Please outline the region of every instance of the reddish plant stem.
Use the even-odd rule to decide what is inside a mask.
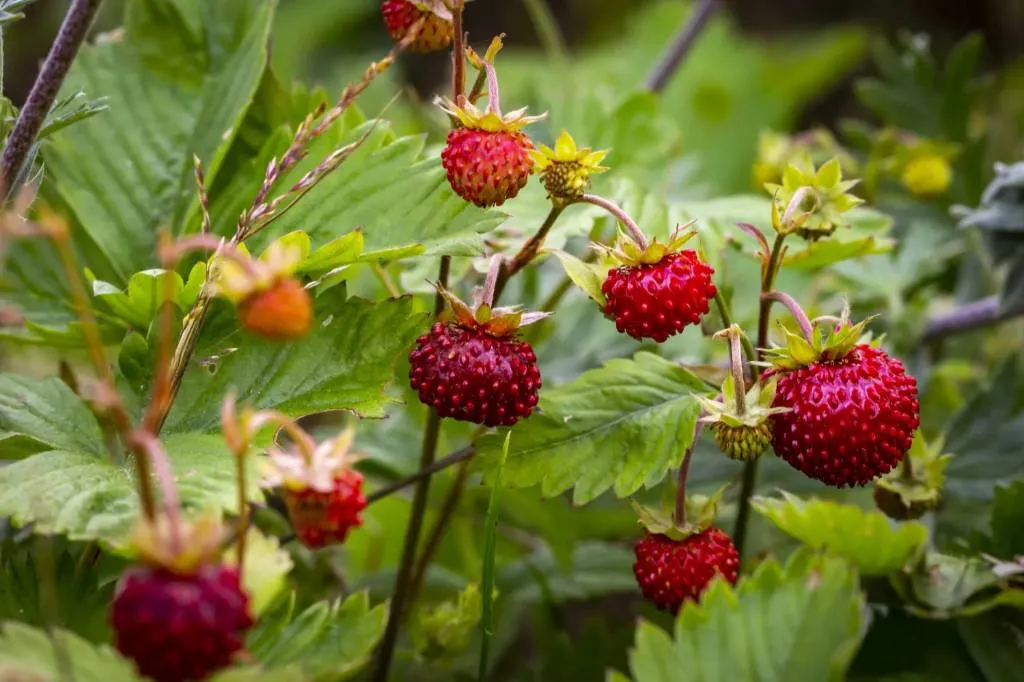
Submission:
[[[762,294],[762,299],[766,299],[770,301],[781,303],[789,310],[797,322],[805,339],[810,343],[813,339],[814,331],[812,323],[797,301],[784,292],[774,291]]]
[[[686,525],[686,489],[688,473],[693,453],[702,434],[704,424],[698,419],[694,431],[693,439],[684,456],[679,469],[675,505],[674,519],[677,526],[681,527]]]
[[[536,257],[548,234],[566,207],[560,204],[554,204],[538,231],[525,243],[513,258],[505,263],[495,288],[495,300],[499,299],[507,282],[530,263]]]
[[[474,446],[470,445],[437,460],[428,467],[420,469],[406,477],[376,490],[367,496],[368,505],[385,498],[414,484],[420,480],[461,462],[471,459],[475,454]]]
[[[495,303],[496,291],[496,286],[501,272],[503,268],[503,257],[499,254],[493,254],[490,260],[488,272],[486,278],[482,298],[482,302],[486,305],[493,308]]]
[[[647,89],[655,93],[659,93],[663,91],[712,17],[721,8],[721,0],[701,0],[698,5],[694,8],[679,34],[667,49],[660,62],[651,73],[647,80]]]
[[[641,248],[646,248],[649,243],[646,236],[632,218],[620,207],[613,202],[597,195],[585,194],[579,198],[579,201],[589,203],[597,206],[603,209],[618,219],[626,227],[632,238]]]

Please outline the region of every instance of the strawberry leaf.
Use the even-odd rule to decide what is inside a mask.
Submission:
[[[58,377],[39,380],[13,374],[0,374],[0,460],[18,458],[49,449],[65,449],[95,456],[101,456],[105,451],[99,426],[88,408]]]
[[[688,370],[650,353],[640,352],[632,359],[613,359],[601,368],[588,371],[572,382],[542,392],[539,413],[516,425],[502,479],[506,488],[541,486],[541,494],[550,498],[573,487],[576,504],[588,503],[610,488],[621,498],[659,483],[670,469],[677,467],[692,439],[700,407],[693,393],[708,391],[703,382]],[[485,437],[477,444],[483,466],[492,479],[505,433]]]
[[[560,261],[568,277],[600,306],[604,307],[606,300],[601,288],[607,273],[608,269],[597,264],[587,263],[564,251],[556,250],[554,254]]]
[[[135,682],[143,679],[135,674],[133,664],[119,655],[112,647],[105,645],[94,645],[67,631],[57,630],[51,633],[20,623],[8,622],[0,626],[0,668],[5,674],[5,679],[44,680],[73,679],[77,682]]]
[[[794,680],[842,681],[860,642],[861,602],[855,570],[839,559],[815,554],[805,549],[794,554],[783,568],[772,559],[761,564],[753,575],[742,580],[735,589],[719,578],[713,582],[699,604],[686,603],[675,620],[674,637],[646,621],[642,621],[636,633],[636,646],[630,653],[629,665],[633,682],[730,682],[734,680],[757,680],[761,682],[788,682]]]
[[[230,389],[235,391],[240,404],[248,402],[257,408],[274,408],[296,416],[324,410],[352,409],[368,416],[383,416],[385,407],[392,401],[383,392],[393,379],[395,363],[409,348],[422,327],[423,315],[412,315],[413,303],[411,297],[375,303],[359,299],[350,299],[338,305],[301,344],[289,345],[247,338],[241,347],[221,360],[215,374],[195,365],[187,374],[166,425],[167,432],[210,431],[218,427],[221,401]]]
[[[780,529],[811,548],[826,549],[850,562],[864,575],[871,576],[887,575],[905,568],[920,556],[928,540],[928,529],[919,522],[903,523],[894,528],[885,515],[880,512],[862,510],[856,506],[818,499],[806,501],[783,491],[783,499],[757,498],[754,502],[754,509],[769,519]]]

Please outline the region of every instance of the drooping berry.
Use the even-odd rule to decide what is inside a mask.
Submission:
[[[112,605],[111,616],[116,648],[124,655],[134,661],[139,673],[159,682],[181,682],[204,679],[212,673],[229,665],[234,655],[243,647],[245,631],[253,625],[248,598],[241,587],[236,568],[213,564],[201,567],[194,574],[180,575],[167,570],[141,567],[129,571],[122,576]]]
[[[443,4],[419,2],[412,0],[383,0],[381,7],[382,16],[391,40],[397,42],[405,38],[412,27],[420,19],[425,20],[419,32],[406,49],[416,53],[425,53],[443,50],[451,45],[454,35],[454,28],[450,11],[445,8]]]
[[[496,336],[485,329],[453,322],[435,324],[430,331],[419,338],[416,346],[410,354],[410,384],[424,404],[434,407],[440,416],[489,426],[512,425],[531,414],[537,403],[541,380],[535,354],[529,344],[509,336]]]
[[[353,466],[359,457],[351,450],[354,440],[354,429],[348,428],[335,438],[315,444],[311,442],[294,443],[287,449],[273,447],[269,449],[267,458],[260,462],[263,473],[262,486],[266,488],[280,488],[294,529],[299,540],[312,549],[344,542],[351,530],[362,525],[361,513],[368,503],[362,489],[363,477]]]
[[[692,250],[666,253],[658,262],[621,266],[609,272],[601,288],[606,300],[604,311],[607,316],[613,319],[618,330],[638,340],[648,338],[659,343],[680,332],[688,325],[699,324],[702,316],[710,310],[710,302],[717,290],[712,280],[714,270]]]
[[[534,147],[528,137],[518,130],[490,132],[485,130],[465,128],[455,128],[448,135],[446,145],[441,155],[442,163],[453,191],[467,201],[481,207],[497,206],[516,196],[527,183],[533,168],[533,161],[528,152]]]
[[[707,529],[679,540],[675,540],[664,534],[648,532],[635,546],[634,574],[642,594],[659,609],[675,614],[685,601],[698,601],[714,577],[721,576],[730,583],[735,584],[739,569],[739,555],[730,537],[716,527]]]
[[[821,358],[807,365],[777,372],[777,391],[773,405],[790,411],[772,416],[772,444],[775,452],[792,466],[810,477],[834,487],[861,486],[896,467],[910,447],[919,422],[916,379],[906,373],[903,363],[871,345],[861,344],[832,358]]]
[[[710,426],[716,444],[720,450],[730,458],[745,462],[755,459],[765,452],[770,444],[771,430],[767,422],[754,426],[741,425],[731,426],[722,422],[717,422]]]
[[[255,291],[240,301],[237,308],[240,322],[244,328],[253,333],[271,340],[283,341],[301,338],[308,333],[313,321],[313,305],[309,293],[299,281],[291,277],[277,281],[268,289]]]

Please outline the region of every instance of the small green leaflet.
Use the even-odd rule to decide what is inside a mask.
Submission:
[[[707,386],[693,373],[652,353],[640,352],[632,359],[614,359],[568,383],[543,392],[539,412],[512,428],[515,436],[502,474],[505,487],[516,488],[540,485],[543,496],[552,497],[573,487],[575,504],[585,504],[611,488],[618,497],[627,497],[642,487],[657,485],[671,468],[677,467],[692,441],[700,408],[693,393],[706,394]],[[478,443],[479,458],[491,481],[502,450],[504,434],[487,436]]]
[[[58,630],[53,633],[53,640],[45,631],[15,622],[8,622],[0,626],[0,671],[13,674],[12,679],[54,680],[72,679],[76,682],[135,682],[141,680],[134,672],[134,666],[107,645],[94,645],[69,632]],[[65,662],[71,667],[69,671],[62,666]],[[19,673],[26,677],[18,677]]]

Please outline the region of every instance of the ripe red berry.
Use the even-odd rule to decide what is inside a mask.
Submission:
[[[417,345],[410,354],[410,383],[423,403],[434,407],[440,416],[489,426],[512,425],[531,414],[537,403],[541,379],[535,355],[530,345],[511,336],[495,336],[483,328],[466,326],[454,322],[445,324],[438,323],[417,340]]]
[[[860,486],[893,469],[902,459],[910,447],[920,420],[916,380],[906,373],[903,363],[877,348],[861,343],[839,359],[827,361],[819,360],[801,368],[785,371],[769,370],[764,376],[775,375],[779,378],[773,407],[791,408],[789,412],[772,415],[772,444],[775,452],[792,466],[810,477],[835,487]]]
[[[313,306],[309,293],[298,280],[288,277],[278,281],[268,289],[256,290],[239,302],[237,309],[241,325],[249,331],[265,338],[277,341],[293,340],[305,336],[308,332],[313,320]]]
[[[285,488],[283,495],[296,535],[306,546],[315,549],[331,544],[344,542],[350,530],[362,524],[361,512],[368,505],[362,490],[363,476],[354,469],[341,469],[335,475],[332,490],[324,492],[311,487],[300,489]]]
[[[717,290],[712,281],[713,269],[692,250],[685,250],[674,253],[667,253],[658,263],[627,265],[609,271],[601,289],[606,299],[604,313],[615,321],[617,329],[638,340],[649,338],[659,343],[682,331],[686,326],[699,323],[702,316],[709,311],[710,303]]]
[[[446,145],[441,155],[442,163],[453,191],[467,201],[481,207],[497,206],[516,196],[527,183],[533,171],[533,159],[529,153],[533,148],[533,144],[525,134],[516,130],[492,132],[477,129],[455,128],[448,135]]]
[[[112,606],[111,618],[117,650],[134,661],[141,674],[159,682],[179,682],[201,679],[230,664],[232,658],[243,646],[244,633],[254,622],[249,609],[248,598],[242,589],[237,571],[231,567],[209,564],[188,575],[179,575],[168,570],[143,567],[132,569],[122,576]]]
[[[734,585],[738,577],[739,556],[734,544],[727,534],[717,528],[709,528],[703,531],[680,540],[675,540],[663,534],[648,532],[635,546],[636,561],[633,566],[635,576],[643,595],[659,609],[675,614],[685,601],[699,601],[700,597],[714,577],[720,575]]]
[[[397,43],[405,37],[415,22],[423,18],[424,22],[417,37],[405,48],[411,52],[426,53],[446,49],[452,42],[454,34],[453,22],[409,0],[383,0],[381,7],[382,16],[391,39]]]

